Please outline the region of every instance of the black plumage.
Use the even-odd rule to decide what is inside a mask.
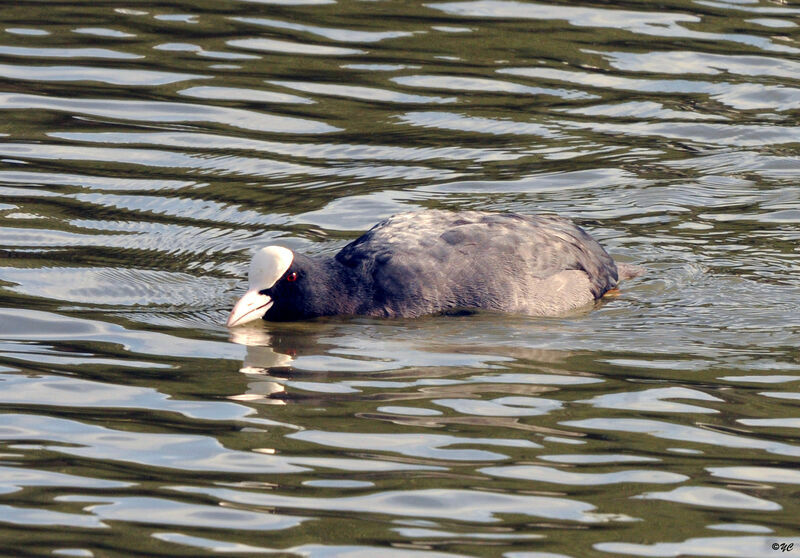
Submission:
[[[619,279],[617,265],[598,242],[569,220],[557,217],[471,211],[453,212],[430,210],[419,212],[398,214],[379,223],[332,257],[313,258],[295,253],[286,272],[273,284],[259,291],[272,301],[262,317],[267,320],[296,320],[328,315],[359,315],[393,317],[416,317],[428,314],[475,309],[537,315],[558,315],[583,307],[617,286]]]

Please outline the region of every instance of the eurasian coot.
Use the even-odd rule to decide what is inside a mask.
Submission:
[[[472,211],[455,212],[428,210],[395,215],[381,222],[331,257],[309,257],[279,246],[268,246],[257,251],[250,264],[249,289],[232,310],[227,325],[234,326],[261,318],[272,321],[297,320],[330,315],[360,315],[390,317],[416,317],[429,314],[479,309],[542,316],[555,316],[586,306],[616,287],[621,275],[634,277],[638,272],[633,266],[618,267],[599,243],[569,220],[558,217]]]

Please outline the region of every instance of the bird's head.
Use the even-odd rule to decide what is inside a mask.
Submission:
[[[231,312],[227,322],[228,327],[239,325],[265,317],[269,319],[293,319],[291,310],[293,301],[302,299],[306,273],[298,258],[292,250],[277,246],[268,246],[258,250],[254,255],[250,264],[248,277],[249,281],[248,290],[236,304]]]

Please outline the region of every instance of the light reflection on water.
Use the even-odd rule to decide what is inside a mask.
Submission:
[[[123,6],[22,3],[0,16],[0,388],[0,555],[202,554],[279,552],[298,556],[502,556],[506,558],[612,555],[776,556],[773,544],[796,544],[797,416],[800,205],[797,113],[800,103],[796,8],[779,3],[678,1],[662,6],[563,5],[493,0],[418,4],[321,0],[250,0],[219,5]],[[294,324],[252,324],[229,332],[222,324],[243,283],[250,251],[276,241],[309,253],[333,252],[384,216],[403,210],[434,208],[557,213],[574,218],[597,236],[618,260],[644,265],[649,273],[623,286],[620,296],[580,315],[543,320],[485,314],[405,320],[341,318]]]

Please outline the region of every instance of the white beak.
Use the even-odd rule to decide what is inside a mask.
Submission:
[[[260,294],[257,290],[248,290],[245,294],[236,304],[232,310],[227,322],[228,328],[262,318],[268,309],[272,306],[273,302],[271,298],[267,295]]]

